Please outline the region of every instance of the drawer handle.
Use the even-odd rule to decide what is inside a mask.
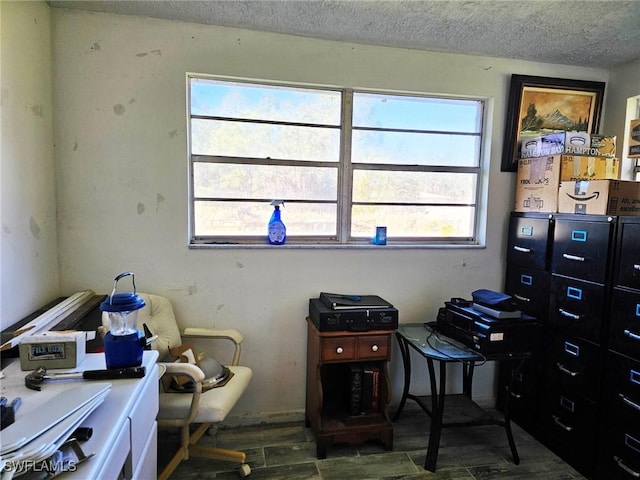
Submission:
[[[515,393],[512,391],[510,392],[509,392],[511,397],[513,397],[517,399],[521,399],[523,395]]]
[[[640,473],[633,470],[626,466],[619,457],[615,456],[614,455],[614,460],[617,464],[619,467],[632,476],[636,478],[640,478]]]
[[[640,340],[640,335],[634,333],[627,329],[624,330],[624,335],[634,340]]]
[[[377,352],[379,349],[378,345],[375,345],[375,344],[371,346],[371,350],[374,352]]]
[[[571,371],[565,367],[559,362],[557,362],[557,366],[560,371],[573,377],[577,376],[579,372],[575,372]]]
[[[565,254],[561,255],[564,256],[562,257],[568,260],[584,262],[586,260],[585,257],[582,257],[565,253]]]
[[[519,252],[526,253],[530,253],[531,251],[531,249],[515,245],[514,244],[513,249]]]
[[[528,298],[515,294],[514,293],[513,297],[520,301],[525,302],[529,302],[532,301]]]
[[[558,310],[561,315],[575,320],[580,320],[581,316],[576,314],[574,314],[565,310],[560,308]]]
[[[574,428],[563,424],[560,420],[558,416],[554,415],[552,415],[552,418],[557,425],[559,426],[564,430],[568,432],[571,432],[573,429]]]
[[[336,353],[341,354],[344,352],[344,351],[343,347],[337,347],[336,349]]]
[[[635,409],[640,411],[640,405],[639,405],[628,398],[624,395],[620,393],[619,392],[619,397],[621,398],[624,403],[630,406]]]

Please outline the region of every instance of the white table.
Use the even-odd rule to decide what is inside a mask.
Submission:
[[[143,353],[143,365],[147,370],[144,378],[101,381],[112,385],[104,401],[83,421],[82,426],[92,428],[91,439],[80,443],[86,455],[95,452],[93,456],[78,466],[76,471],[65,473],[65,478],[76,479],[134,479],[147,480],[157,478],[157,422],[159,386],[158,382],[157,351],[150,350]],[[22,397],[22,405],[16,413],[16,421],[23,421],[47,407],[47,402],[64,390],[76,387],[90,381],[81,379],[59,380],[45,380],[40,391],[31,390],[25,387],[24,378],[30,372],[21,370],[19,359],[15,360],[3,370],[4,376],[0,381],[0,395],[5,396],[11,401],[16,397]],[[85,360],[76,368],[71,370],[50,370],[51,373],[100,369],[106,368],[104,353],[86,354]]]

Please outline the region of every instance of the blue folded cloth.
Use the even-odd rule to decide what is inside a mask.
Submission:
[[[494,309],[506,311],[512,311],[516,309],[511,296],[503,293],[485,289],[479,289],[472,292],[472,297],[474,302]]]

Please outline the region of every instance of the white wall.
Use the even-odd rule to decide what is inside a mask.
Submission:
[[[609,80],[606,70],[357,45],[151,19],[52,9],[54,73],[55,176],[46,158],[39,159],[36,178],[13,171],[7,180],[34,190],[49,189],[55,177],[57,183],[58,241],[61,293],[67,295],[86,289],[108,294],[118,272],[135,270],[138,289],[169,296],[184,326],[236,327],[245,334],[244,362],[255,370],[251,389],[233,413],[251,418],[304,410],[307,300],[324,290],[380,294],[399,308],[402,323],[433,320],[438,308],[451,296],[466,296],[477,288],[501,289],[503,278],[506,222],[513,205],[514,173],[500,173],[500,156],[510,73],[602,81]],[[379,89],[482,96],[489,99],[490,109],[486,248],[410,250],[302,249],[187,249],[187,186],[185,72],[193,72]],[[494,371],[488,366],[477,370],[476,397],[487,400],[494,396]],[[19,271],[20,265],[6,267],[3,242],[2,287]],[[402,371],[395,348],[390,374],[398,384]],[[42,296],[42,287],[24,287],[21,296]],[[21,205],[12,205],[11,215],[24,216]],[[12,54],[20,57],[22,47],[14,44]],[[31,232],[21,233],[21,241],[26,243]],[[21,95],[23,105],[30,104],[30,96]],[[3,159],[3,227],[5,186]],[[27,72],[38,72],[38,66],[32,64]],[[42,30],[30,34],[35,42]],[[11,142],[21,137],[14,131]]]
[[[151,19],[53,9],[55,127],[59,229],[59,250],[62,288],[67,294],[89,288],[97,292],[109,292],[115,274],[133,269],[139,289],[168,296],[185,326],[237,327],[246,337],[243,361],[254,369],[254,381],[235,413],[250,416],[304,409],[307,300],[322,291],[375,293],[397,305],[403,323],[433,320],[439,307],[452,296],[466,297],[477,288],[501,289],[503,281],[505,230],[508,214],[513,207],[514,173],[500,173],[500,156],[510,73],[607,81],[608,71],[412,50],[373,47]],[[338,249],[187,249],[187,184],[185,71],[264,79],[329,84],[354,87],[480,96],[491,99],[488,215],[485,249],[374,250]],[[493,368],[478,371],[477,397],[493,398]],[[398,383],[402,371],[395,352],[391,373]],[[265,225],[271,212],[265,212]]]
[[[632,173],[634,162],[629,159],[625,160],[623,157],[623,150],[625,127],[627,127],[625,119],[625,114],[627,107],[627,98],[634,97],[640,95],[640,58],[638,60],[613,68],[610,73],[610,82],[607,88],[607,106],[605,112],[604,124],[606,125],[606,130],[602,130],[604,133],[617,135],[617,141],[618,155],[623,158],[621,166],[621,178],[628,179],[633,179]]]
[[[0,175],[1,183],[0,198],[2,227],[1,246],[0,328],[4,329],[60,295],[57,256],[58,250],[56,212],[54,148],[53,143],[50,8],[43,2],[15,2],[1,1],[0,6],[1,82],[1,152]]]

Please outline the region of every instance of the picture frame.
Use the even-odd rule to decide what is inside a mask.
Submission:
[[[588,81],[512,74],[508,99],[501,167],[501,171],[516,172],[519,146],[521,137],[539,135],[568,130],[585,131],[589,133],[598,133],[600,124],[605,86],[605,82]]]

